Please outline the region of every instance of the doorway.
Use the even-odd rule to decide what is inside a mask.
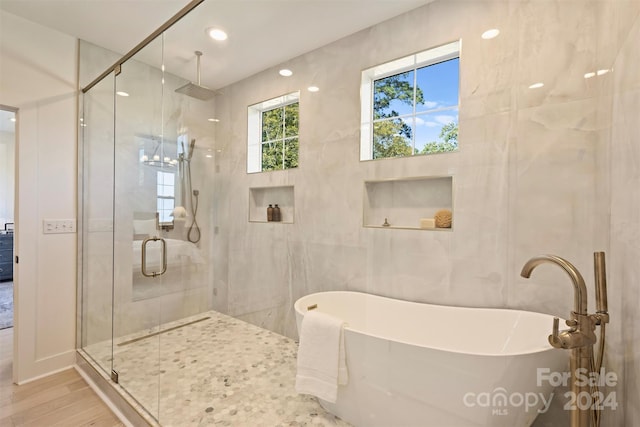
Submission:
[[[0,353],[0,381],[11,383],[11,375],[14,316],[14,281],[13,273],[14,253],[15,183],[16,128],[16,110],[5,106],[0,106],[0,348],[4,349]]]

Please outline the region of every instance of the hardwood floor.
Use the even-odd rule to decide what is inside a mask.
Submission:
[[[101,427],[124,426],[119,420],[93,391],[79,374],[73,368],[20,386],[12,385],[12,352],[13,328],[0,330],[0,427],[54,427],[97,426]]]

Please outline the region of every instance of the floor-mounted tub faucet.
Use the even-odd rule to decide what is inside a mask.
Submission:
[[[559,318],[554,318],[552,335],[549,336],[549,342],[554,348],[571,349],[570,365],[571,389],[574,399],[586,393],[592,397],[593,389],[584,381],[580,381],[576,373],[599,372],[602,366],[604,345],[604,325],[610,320],[607,310],[605,252],[595,252],[594,257],[594,267],[596,291],[596,314],[589,315],[587,311],[587,293],[584,279],[580,273],[571,263],[560,257],[553,255],[545,255],[532,258],[526,262],[521,271],[521,277],[529,278],[533,270],[538,266],[544,263],[551,263],[559,266],[570,276],[574,289],[574,307],[570,317],[566,322],[568,330],[559,331]],[[597,410],[590,410],[579,405],[572,410],[571,417],[571,427],[582,427],[599,426],[600,414]],[[593,346],[597,340],[595,333],[595,326],[600,324],[600,345],[597,363],[595,364]]]

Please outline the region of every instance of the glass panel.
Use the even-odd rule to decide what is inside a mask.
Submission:
[[[380,158],[406,156],[412,155],[412,119],[393,118],[388,120],[381,121],[374,123],[373,148],[373,158]]]
[[[111,74],[82,96],[82,113],[80,121],[80,132],[82,140],[82,175],[83,179],[82,194],[82,316],[81,346],[86,352],[105,372],[110,373],[112,369],[112,315],[113,253],[113,229],[114,101],[115,76]]]
[[[373,116],[374,120],[382,118],[409,114],[413,114],[414,90],[414,71],[409,71],[404,73],[398,74],[374,81],[374,112]]]
[[[289,137],[298,136],[299,130],[299,103],[294,103],[284,107],[285,123],[285,133],[284,138]]]
[[[285,140],[284,169],[293,168],[298,167],[298,161],[299,143],[298,138],[294,138]]]
[[[420,112],[454,106],[458,106],[459,74],[459,58],[450,60],[421,68],[417,70],[416,112]]]
[[[283,115],[284,109],[281,107],[275,109],[262,112],[262,142],[277,140],[282,138],[283,126]]]
[[[164,199],[158,199],[159,179],[164,182],[164,173],[176,168],[168,161],[175,158],[176,147],[164,132],[162,113],[163,85],[163,75],[161,69],[163,43],[159,37],[123,65],[121,73],[116,77],[116,92],[125,92],[130,96],[116,96],[115,178],[114,241],[115,248],[114,273],[114,368],[119,374],[119,383],[157,419],[159,415],[158,393],[160,385],[159,345],[160,341],[157,333],[161,323],[161,300],[146,298],[145,290],[162,288],[164,276],[146,277],[142,274],[142,254],[146,253],[146,270],[150,272],[160,272],[162,268],[162,255],[160,242],[151,242],[143,248],[143,239],[152,236],[163,237],[156,224],[156,214],[165,208]]]
[[[279,170],[283,169],[283,141],[274,142],[262,144],[262,171]]]
[[[430,113],[422,114],[416,116],[415,137],[415,154],[426,154],[453,151],[457,150],[458,146],[458,109],[451,109]]]

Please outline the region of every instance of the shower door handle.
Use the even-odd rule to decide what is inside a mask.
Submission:
[[[156,277],[161,275],[165,273],[167,268],[166,241],[162,238],[156,236],[150,237],[143,240],[142,244],[141,257],[141,271],[144,277]],[[161,241],[161,248],[162,270],[159,272],[148,272],[146,269],[146,256],[147,244],[151,241]]]

